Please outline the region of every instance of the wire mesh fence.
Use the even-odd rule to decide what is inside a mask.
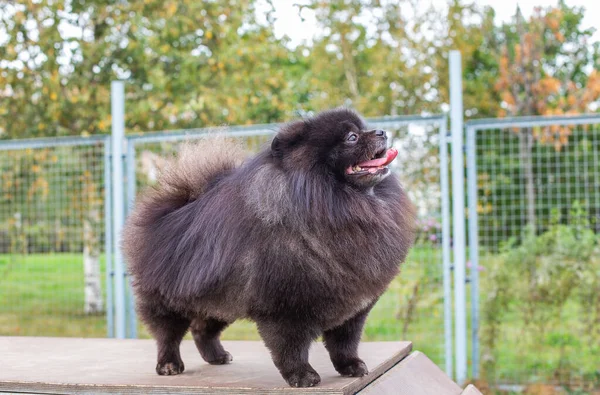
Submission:
[[[600,348],[600,156],[600,117],[581,118],[578,125],[567,119],[549,120],[545,123],[515,122],[511,125],[472,125],[469,131],[475,151],[476,172],[471,168],[477,199],[468,216],[477,217],[478,260],[481,282],[479,338],[481,375],[488,381],[499,384],[524,384],[540,382],[566,386],[572,388],[599,388],[598,367]]]
[[[469,191],[469,252],[473,286],[480,280],[479,293],[472,292],[471,316],[474,331],[471,373],[497,384],[551,383],[580,388],[599,387],[598,360],[600,345],[600,116],[583,116],[577,117],[476,121],[467,123],[467,167]],[[125,203],[105,198],[110,195],[110,156],[107,137],[0,142],[0,335],[111,336],[112,323],[111,256],[110,206]],[[419,208],[419,232],[417,242],[400,274],[372,311],[365,329],[364,340],[386,340],[409,339],[450,374],[452,370],[452,350],[449,245],[443,255],[442,223],[449,224],[449,212],[443,208],[443,170],[447,169],[446,118],[442,116],[423,117],[387,117],[369,120],[371,126],[388,130],[399,155],[392,167]],[[129,197],[155,182],[164,160],[177,152],[184,140],[206,138],[204,130],[180,131],[127,136],[126,187]],[[251,155],[268,145],[278,125],[261,125],[220,131],[239,141]],[[231,339],[259,338],[254,325],[242,321],[227,330],[224,337]],[[141,337],[149,336],[140,325],[129,325],[139,328]]]
[[[439,139],[440,127],[445,130],[446,118],[437,116],[429,118],[415,117],[378,118],[369,120],[370,127],[383,128],[391,133],[392,143],[399,151],[398,159],[393,163],[393,169],[399,176],[405,188],[419,207],[419,234],[417,243],[403,267],[401,273],[382,297],[370,314],[365,329],[363,340],[391,340],[410,339],[416,348],[423,351],[442,368],[447,367],[446,344],[444,325],[445,316],[441,242],[442,238]],[[128,136],[129,157],[134,158],[135,168],[130,167],[129,178],[135,178],[135,190],[139,192],[156,181],[161,166],[166,158],[176,153],[184,140],[205,138],[205,130],[170,133],[154,133],[150,135]],[[269,145],[278,125],[264,125],[253,130],[244,128],[222,131],[241,143],[251,155]],[[247,322],[236,322],[224,332],[223,337],[227,339],[258,339],[258,334],[254,324]],[[138,324],[138,332],[141,337],[149,336],[144,327]]]
[[[105,241],[104,183],[107,152],[103,137],[98,139],[17,141],[0,142],[0,335],[89,336],[106,336],[106,294],[104,245]]]

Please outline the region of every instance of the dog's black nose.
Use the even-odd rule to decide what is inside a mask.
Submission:
[[[376,130],[375,132],[376,136],[387,138],[387,135],[385,131],[383,130]]]

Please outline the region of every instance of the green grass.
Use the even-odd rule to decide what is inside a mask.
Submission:
[[[514,297],[509,302],[507,309],[502,312],[502,320],[496,340],[496,349],[490,352],[481,337],[480,358],[482,363],[488,358],[496,358],[496,371],[488,379],[495,382],[511,384],[518,383],[547,383],[565,387],[565,393],[585,394],[589,392],[576,392],[579,387],[600,389],[600,344],[594,334],[590,333],[583,320],[589,313],[589,307],[584,306],[574,298],[569,299],[562,310],[560,317],[549,317],[542,328],[530,323],[521,302]],[[480,301],[482,306],[486,297],[485,289],[490,289],[487,269],[480,273]],[[490,255],[482,258],[480,264],[485,268],[505,263],[497,256]],[[470,323],[470,295],[467,296],[468,319]],[[485,327],[486,323],[482,317],[479,328]]]
[[[0,335],[20,335],[98,337],[107,336],[105,315],[87,315],[83,314],[84,298],[84,290],[82,256],[77,254],[33,254],[24,256],[10,255],[0,255]],[[101,259],[102,270],[105,264]]]

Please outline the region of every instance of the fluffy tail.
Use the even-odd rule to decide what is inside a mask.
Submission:
[[[216,136],[195,142],[184,144],[177,156],[165,161],[161,167],[156,185],[150,189],[142,193],[135,205],[132,215],[143,223],[150,223],[198,198],[210,187],[211,183],[221,175],[239,166],[244,159],[245,153],[240,144],[220,136]]]
[[[241,146],[232,140],[221,137],[213,137],[192,143],[186,143],[182,148],[177,156],[171,160],[167,161],[158,178],[157,188],[162,190],[168,195],[187,201],[194,200],[204,193],[206,189],[216,177],[239,166],[246,155]]]
[[[186,221],[190,218],[185,214],[177,215],[170,219],[168,225],[162,224],[163,219],[168,215],[176,212],[205,193],[218,178],[240,165],[245,155],[243,149],[236,143],[219,136],[184,145],[177,156],[164,162],[160,169],[157,184],[141,193],[132,210],[123,229],[122,238],[122,247],[130,272],[134,278],[142,278],[147,271],[154,276],[165,272],[166,262],[170,262],[170,256],[180,232],[186,228]],[[133,284],[138,284],[137,279]]]

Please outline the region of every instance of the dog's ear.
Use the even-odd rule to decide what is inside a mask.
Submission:
[[[305,138],[307,125],[304,121],[297,121],[288,124],[283,127],[282,128],[273,139],[271,145],[271,152],[274,157],[281,158],[285,152],[301,142]]]

